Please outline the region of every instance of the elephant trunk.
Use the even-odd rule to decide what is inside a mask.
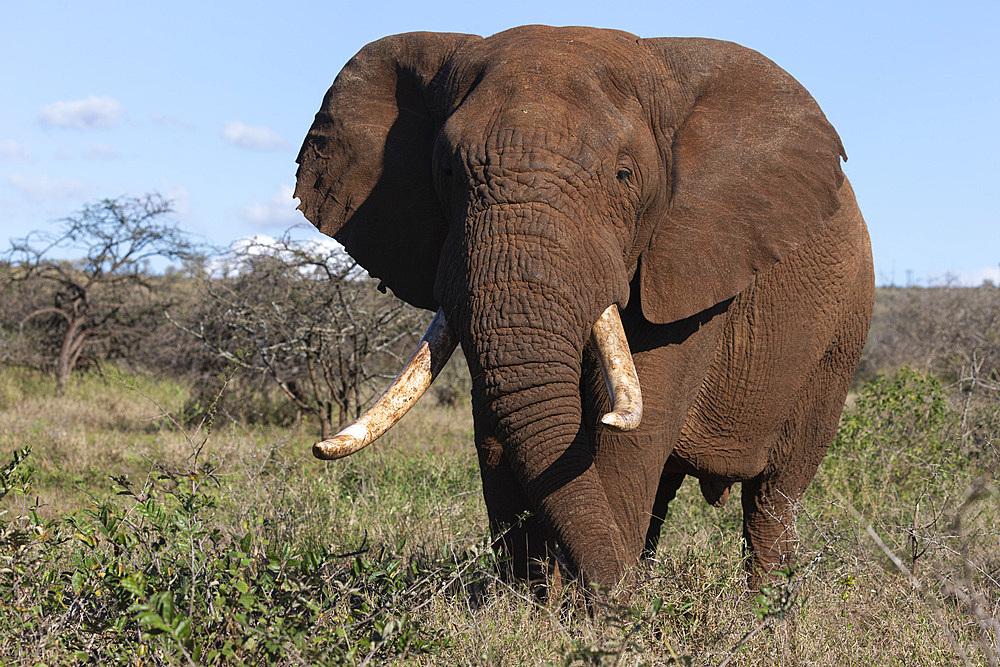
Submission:
[[[360,419],[330,440],[314,445],[315,456],[334,459],[357,451],[386,431],[421,396],[461,338],[473,377],[473,397],[503,447],[516,478],[569,558],[588,582],[615,585],[627,561],[625,543],[593,464],[594,448],[586,433],[594,425],[584,424],[581,397],[582,350],[589,337],[598,353],[613,409],[600,420],[609,427],[626,431],[638,426],[642,408],[638,382],[617,309],[614,281],[604,279],[605,286],[580,273],[579,267],[595,264],[565,261],[569,256],[560,245],[536,233],[529,243],[522,240],[525,235],[502,228],[511,218],[485,217],[492,240],[473,244],[470,252],[457,254],[468,263],[457,267],[467,278],[445,283],[456,292],[446,293],[442,307],[407,367],[379,400]]]
[[[630,368],[633,378],[626,391],[609,381],[610,393],[635,398],[607,418],[616,428],[635,428],[641,415],[641,400],[623,333],[607,336],[607,330],[622,330],[615,303],[621,300],[613,276],[590,276],[583,273],[588,266],[611,266],[611,261],[580,261],[560,239],[559,230],[573,229],[570,222],[542,220],[536,213],[506,206],[468,223],[463,266],[458,267],[466,279],[445,283],[447,289],[462,289],[462,293],[443,293],[451,308],[450,316],[459,332],[473,377],[473,396],[488,428],[503,447],[504,455],[533,508],[538,511],[569,559],[587,581],[608,585],[616,584],[626,565],[627,547],[595,468],[593,443],[587,434],[595,425],[584,423],[581,394],[583,348],[592,334],[596,342],[618,341],[612,369]],[[605,318],[598,317],[606,310],[613,311]]]
[[[526,493],[531,506],[537,511],[568,559],[587,581],[613,586],[621,575],[626,556],[625,543],[593,464],[594,450],[583,423],[580,389],[580,362],[576,359],[549,358],[544,360],[512,359],[500,355],[474,373],[473,399],[482,402],[481,409],[491,423],[489,427],[498,440],[517,480]],[[521,331],[507,333],[501,347],[512,350],[531,346],[524,341],[545,340],[545,330]]]

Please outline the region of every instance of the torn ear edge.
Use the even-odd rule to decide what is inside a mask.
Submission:
[[[756,52],[728,42],[700,39],[667,38],[643,40],[674,79],[666,84],[676,92],[671,97],[673,118],[662,119],[666,139],[671,181],[671,196],[657,220],[647,221],[653,228],[648,246],[640,257],[641,302],[645,318],[654,323],[667,323],[688,317],[740,293],[761,273],[818,234],[840,206],[838,191],[844,179],[839,160],[845,156],[839,137],[809,93],[787,73]]]

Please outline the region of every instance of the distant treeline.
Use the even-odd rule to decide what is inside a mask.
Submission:
[[[223,252],[195,246],[181,231],[162,220],[170,211],[170,203],[156,195],[101,201],[66,219],[55,234],[36,232],[15,241],[0,259],[0,365],[21,365],[52,372],[60,392],[76,371],[113,364],[135,371],[179,379],[198,389],[189,412],[194,416],[212,400],[222,377],[228,384],[222,406],[243,420],[286,421],[302,417],[313,418],[324,435],[359,413],[410,351],[431,316],[377,291],[376,286],[344,252],[322,244],[302,244],[287,237],[265,243],[249,242]],[[1000,391],[1000,287],[986,284],[977,288],[936,287],[880,288],[877,293],[871,334],[854,383],[858,384],[906,365],[935,374],[943,383],[965,390]],[[453,402],[468,394],[469,380],[456,361],[433,389],[441,402]],[[151,271],[149,262],[154,256],[174,261],[167,272]],[[58,258],[60,253],[82,258],[72,261]]]
[[[315,421],[323,435],[360,412],[386,377],[391,377],[422,331],[428,316],[381,292],[338,246],[293,241],[288,237],[243,243],[223,251],[199,246],[167,220],[171,203],[154,194],[141,197],[103,200],[62,221],[54,232],[38,231],[13,241],[0,259],[0,365],[22,365],[53,373],[56,393],[63,391],[76,371],[114,366],[183,380],[196,390],[186,413],[195,418],[213,401],[222,381],[227,385],[221,408],[246,421],[287,421],[304,416]],[[151,270],[153,261],[171,261],[168,271]]]
[[[872,326],[855,381],[868,380],[878,374],[909,366],[932,373],[945,383],[976,384],[990,383],[999,391],[1000,371],[1000,287],[987,283],[977,288],[955,287],[890,287],[877,289]]]
[[[241,368],[227,393],[227,403],[243,417],[286,420],[322,409],[316,418],[337,425],[340,413],[356,413],[419,337],[430,315],[377,292],[374,281],[304,274],[278,253],[257,255],[242,272],[226,277],[175,272],[143,276],[144,289],[124,295],[118,312],[130,320],[116,331],[90,339],[74,368],[99,368],[110,361],[136,371],[176,378],[211,392],[217,390],[219,376]],[[998,383],[1000,374],[1000,287],[983,286],[975,288],[878,288],[870,335],[855,380],[855,385],[905,365],[931,372],[945,383]],[[0,306],[0,363],[30,366],[55,373],[66,327],[65,319],[51,313],[25,318],[61,298],[54,287],[34,281],[9,283]],[[460,385],[435,387],[440,400],[462,400],[469,384],[458,370],[441,378]],[[19,269],[8,265],[0,268],[9,277]]]

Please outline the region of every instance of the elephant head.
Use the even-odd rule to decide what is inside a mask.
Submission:
[[[329,90],[299,153],[296,195],[304,215],[324,233],[336,237],[362,266],[404,301],[439,313],[410,374],[430,378],[459,340],[472,371],[477,440],[496,442],[514,478],[569,561],[590,581],[613,582],[630,556],[592,468],[593,453],[581,397],[581,359],[596,326],[613,330],[603,348],[610,391],[620,398],[604,421],[610,428],[633,428],[641,411],[638,387],[614,311],[633,305],[649,323],[670,323],[696,315],[741,293],[761,273],[817,235],[840,205],[840,139],[811,97],[791,76],[757,53],[730,43],[701,39],[644,39],[612,30],[527,26],[484,38],[460,34],[412,33],[388,37],[367,45],[344,67]],[[338,439],[317,445],[316,455],[330,458],[361,447],[384,430],[419,391],[403,385]]]

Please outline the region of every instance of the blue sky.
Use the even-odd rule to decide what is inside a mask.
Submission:
[[[1000,55],[995,43],[1000,24],[1000,2],[755,2],[505,2],[204,2],[2,2],[0,39],[0,242],[44,227],[99,198],[157,191],[175,200],[177,221],[187,230],[221,246],[253,234],[276,234],[301,219],[291,198],[297,149],[327,88],[343,64],[366,43],[388,34],[417,30],[465,32],[487,35],[521,24],[590,25],[622,29],[644,36],[700,36],[732,40],[760,51],[794,75],[812,93],[840,133],[850,159],[845,166],[870,227],[879,282],[929,284],[951,274],[976,285],[986,276],[1000,282],[1000,131]]]

